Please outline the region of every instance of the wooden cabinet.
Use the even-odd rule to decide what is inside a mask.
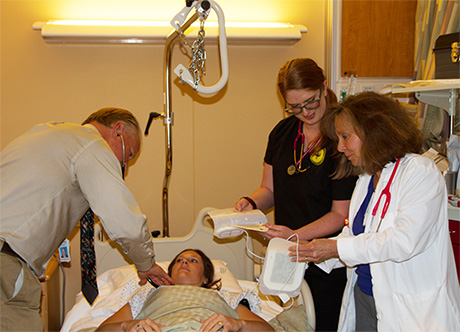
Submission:
[[[45,332],[50,331],[59,331],[60,329],[60,291],[58,265],[57,258],[53,257],[46,268],[45,275],[39,279],[41,283],[42,291],[40,311]]]
[[[414,70],[415,19],[417,1],[409,0],[342,0],[342,25],[341,48],[341,77],[346,72],[355,72],[358,77],[412,77]]]

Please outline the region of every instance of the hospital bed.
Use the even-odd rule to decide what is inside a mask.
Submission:
[[[261,294],[258,290],[256,279],[261,268],[259,264],[255,263],[247,249],[253,250],[252,240],[242,235],[233,238],[219,239],[213,236],[213,223],[207,213],[214,208],[203,208],[199,213],[190,233],[183,237],[154,238],[154,246],[157,263],[166,270],[167,265],[179,251],[189,248],[203,250],[213,261],[217,277],[222,278],[222,288],[231,291],[246,290],[253,290],[260,299],[260,316],[268,321],[289,310],[282,306],[278,298]],[[126,290],[126,284],[138,278],[134,267],[118,246],[109,239],[98,222],[95,226],[95,244],[97,263],[99,295],[91,308],[80,293],[76,296],[75,305],[68,313],[62,327],[61,332],[77,331],[97,326],[110,316],[122,306],[121,296]],[[295,305],[303,304],[302,315],[294,320],[305,319],[313,331],[315,326],[315,315],[312,297],[308,286],[304,281],[299,298],[295,298]],[[292,310],[288,317],[292,317]]]

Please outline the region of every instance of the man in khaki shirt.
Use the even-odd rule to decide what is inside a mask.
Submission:
[[[124,169],[140,150],[141,133],[137,120],[129,111],[117,108],[104,108],[90,115],[81,125],[68,123],[49,123],[37,125],[28,132],[9,143],[1,153],[0,200],[0,240],[1,296],[0,319],[2,331],[23,330],[42,330],[39,313],[40,285],[37,278],[43,274],[49,260],[58,246],[74,228],[89,207],[99,219],[110,238],[118,243],[138,269],[141,284],[145,284],[149,276],[156,284],[171,284],[171,280],[164,270],[155,264],[153,246],[145,217],[123,180]]]

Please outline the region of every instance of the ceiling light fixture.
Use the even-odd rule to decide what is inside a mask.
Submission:
[[[43,39],[48,43],[100,44],[116,43],[121,44],[164,44],[168,35],[173,29],[169,22],[163,21],[126,21],[104,20],[51,20],[47,22],[36,22],[32,25],[34,30],[40,30]],[[303,33],[307,33],[307,28],[302,25],[295,25],[287,23],[267,22],[226,22],[226,30],[229,43],[291,44],[295,43],[301,39]],[[217,22],[205,22],[206,38],[211,41],[217,40],[218,30]],[[186,36],[196,37],[200,25],[194,24],[187,31]]]

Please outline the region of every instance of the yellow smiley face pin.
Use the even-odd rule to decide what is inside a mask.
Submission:
[[[324,148],[319,151],[319,152],[314,155],[311,156],[310,159],[313,164],[317,166],[322,164],[325,158],[326,154],[326,148]]]

